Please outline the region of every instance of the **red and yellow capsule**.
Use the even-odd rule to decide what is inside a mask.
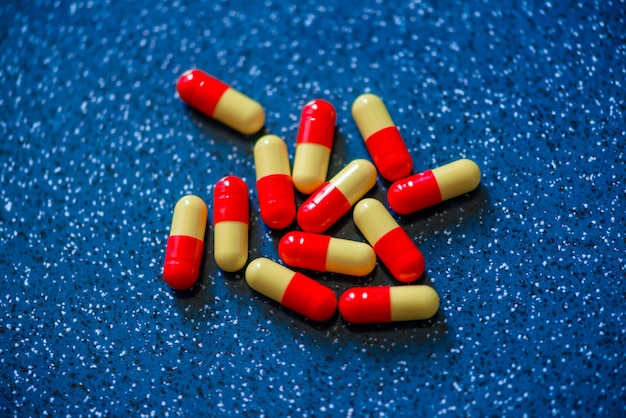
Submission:
[[[346,290],[339,298],[339,310],[343,318],[347,321],[354,324],[373,323],[384,323],[401,321],[425,320],[434,316],[439,309],[440,301],[438,294],[432,287],[425,285],[411,285],[407,286],[380,286],[353,288]]]
[[[175,290],[184,290],[190,288],[197,281],[201,263],[204,245],[204,237],[207,223],[208,207],[202,199],[194,195],[188,195],[181,198],[175,205],[166,251],[163,275],[167,284]]]
[[[353,217],[355,224],[370,244],[382,262],[396,279],[406,283],[415,281],[423,274],[425,267],[425,262],[422,254],[405,231],[396,221],[380,201],[372,198],[362,199],[354,208]]]
[[[234,272],[243,268],[248,258],[249,199],[247,184],[237,176],[227,176],[218,181],[214,188],[214,256],[217,264],[223,271]]]
[[[373,163],[363,159],[356,159],[351,162],[307,199],[299,208],[297,214],[297,222],[304,231],[318,233],[322,233],[338,220],[364,195],[375,185],[377,173]]]
[[[251,134],[259,131],[265,123],[265,112],[262,106],[256,101],[236,90],[224,82],[197,69],[192,69],[183,73],[178,80],[177,89],[181,100],[203,113],[244,134]]]
[[[481,172],[476,163],[468,159],[460,159],[445,165],[410,176],[404,179],[399,180],[391,185],[387,194],[387,200],[392,210],[399,214],[407,214],[415,212],[469,192],[478,187],[481,177]]]
[[[292,176],[294,184],[297,190],[305,194],[311,194],[321,186],[326,180],[330,157],[333,144],[336,119],[336,112],[332,104],[324,100],[318,99],[306,104],[302,111],[297,139]]]
[[[265,135],[256,142],[253,151],[256,174],[256,185],[261,217],[269,227],[279,229],[289,226],[295,218],[296,210],[294,186],[292,180],[287,147],[284,141],[276,135]]]
[[[354,120],[365,142],[366,147],[382,177],[390,181],[395,181],[410,175],[413,165],[412,158],[398,129],[392,120],[386,107],[381,98],[373,94],[363,94],[356,98],[351,109]]]
[[[266,258],[257,258],[251,262],[246,269],[245,274],[246,281],[251,288],[290,309],[314,321],[326,321],[333,316],[337,308],[337,298],[334,292],[329,288],[298,272],[293,271],[286,267]]]
[[[290,266],[314,270],[322,272],[330,272],[356,276],[363,276],[368,274],[374,269],[376,262],[376,255],[371,246],[365,243],[356,241],[332,237],[331,236],[304,232],[290,232],[285,235],[278,244],[278,252],[281,259]]]

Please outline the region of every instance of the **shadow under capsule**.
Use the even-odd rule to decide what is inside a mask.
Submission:
[[[392,212],[412,238],[418,236],[422,239],[435,235],[436,232],[445,230],[458,225],[462,225],[486,213],[489,203],[489,197],[485,188],[480,185],[476,189],[470,192],[416,212],[405,215],[400,215]]]

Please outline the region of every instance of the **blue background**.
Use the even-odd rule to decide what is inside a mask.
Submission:
[[[0,7],[0,284],[0,415],[191,415],[195,413],[279,416],[448,415],[617,416],[626,414],[625,165],[626,6],[623,1],[570,2],[426,1],[301,2],[193,1],[58,1],[12,1]],[[354,98],[366,91],[383,97],[412,154],[417,172],[463,157],[476,160],[483,172],[478,190],[412,216],[397,217],[425,255],[428,270],[420,282],[434,286],[442,298],[440,311],[431,321],[352,327],[337,316],[324,324],[313,323],[250,290],[240,274],[224,274],[215,266],[209,230],[200,281],[190,292],[172,292],[162,280],[162,264],[174,204],[183,194],[196,193],[211,203],[214,182],[229,173],[244,177],[251,189],[250,260],[261,255],[276,259],[276,244],[285,231],[270,231],[259,219],[251,148],[257,136],[245,137],[188,108],[176,97],[177,76],[192,66],[202,68],[263,103],[268,115],[264,131],[286,138],[292,158],[300,111],[310,99],[324,98],[336,105],[338,118],[330,175],[355,158],[369,158],[349,111]],[[380,265],[368,278],[312,274],[339,294],[353,285],[398,285]],[[338,236],[362,240],[348,215],[328,232]],[[384,199],[388,183],[381,180],[368,195]]]

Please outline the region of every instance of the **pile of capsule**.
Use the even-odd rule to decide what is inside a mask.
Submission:
[[[375,186],[378,173],[392,183],[387,192],[388,205],[396,214],[409,214],[471,191],[479,185],[481,172],[472,160],[462,159],[412,176],[413,162],[405,144],[381,99],[374,94],[362,94],[352,104],[352,114],[373,162],[363,159],[354,159],[330,179],[326,180],[335,129],[336,113],[332,105],[324,100],[311,100],[302,110],[292,172],[286,144],[280,137],[270,134],[258,138],[253,150],[260,215],[266,226],[275,229],[285,229],[296,221],[301,230],[288,232],[279,242],[278,253],[284,265],[264,257],[253,260],[245,268],[245,280],[251,288],[313,321],[326,321],[334,315],[338,307],[343,318],[352,324],[377,323],[429,319],[439,310],[439,295],[429,285],[377,286],[348,288],[338,300],[333,290],[302,273],[291,270],[287,265],[295,268],[357,276],[369,275],[379,259],[398,282],[413,283],[424,273],[425,265],[424,256],[380,200],[362,197]],[[265,125],[265,112],[260,104],[221,81],[194,68],[181,75],[176,88],[182,101],[243,134],[254,134]],[[214,255],[217,266],[228,273],[243,270],[248,260],[249,195],[247,185],[240,177],[229,175],[215,183],[213,199]],[[189,289],[197,280],[202,258],[208,211],[207,205],[198,196],[186,195],[175,206],[165,257],[164,279],[174,290]],[[368,243],[333,237],[324,233],[353,207],[353,221]],[[295,189],[310,197],[296,209]]]

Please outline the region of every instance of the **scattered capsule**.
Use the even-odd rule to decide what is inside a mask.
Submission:
[[[318,233],[324,232],[342,216],[364,195],[376,184],[376,169],[372,163],[363,159],[355,159],[346,166],[331,179],[323,185],[300,206],[297,213],[297,222],[304,231]]]
[[[347,321],[354,324],[373,323],[385,323],[399,321],[426,320],[434,316],[439,309],[440,301],[438,294],[432,287],[425,285],[409,285],[407,286],[381,286],[352,288],[345,291],[339,299],[339,310],[343,318]]]
[[[391,118],[386,107],[381,98],[373,94],[363,94],[356,98],[352,106],[352,114],[358,128],[365,142],[366,147],[382,177],[390,181],[398,180],[411,174],[413,165],[412,158],[400,133]]]
[[[306,104],[302,111],[297,139],[292,176],[294,184],[297,190],[305,194],[311,194],[321,186],[326,180],[330,156],[333,144],[336,116],[336,112],[333,106],[325,100],[317,99]]]
[[[229,272],[237,271],[243,268],[248,258],[249,199],[247,185],[243,180],[235,176],[227,176],[218,181],[214,188],[214,255],[217,265],[223,270]]]
[[[184,290],[190,288],[197,281],[203,253],[204,241],[208,211],[207,205],[202,199],[194,195],[188,195],[181,198],[175,205],[166,251],[163,275],[167,284],[175,290]]]
[[[289,226],[295,218],[296,210],[294,186],[292,180],[287,147],[284,141],[276,135],[265,135],[256,142],[253,151],[256,175],[256,185],[261,217],[268,227],[279,229]]]
[[[478,187],[481,177],[481,172],[476,163],[468,159],[460,159],[445,165],[419,173],[397,181],[390,186],[387,195],[388,203],[392,210],[399,214],[407,214],[415,212],[469,192]]]
[[[353,215],[355,224],[373,248],[379,258],[397,280],[408,283],[416,280],[423,274],[425,267],[425,262],[422,254],[402,227],[397,223],[389,212],[380,201],[372,198],[362,199],[354,208]]]
[[[262,106],[256,101],[236,90],[224,82],[197,69],[192,69],[183,73],[178,80],[177,89],[181,100],[205,114],[244,134],[251,134],[260,130],[265,122],[265,112]]]
[[[290,232],[285,235],[278,244],[278,253],[283,262],[293,267],[305,268],[322,272],[330,272],[356,276],[363,276],[368,274],[374,269],[376,262],[376,255],[371,246],[365,243],[318,234],[303,232]]]
[[[266,258],[257,258],[250,263],[246,269],[245,274],[246,281],[251,288],[290,309],[314,321],[326,321],[333,316],[337,308],[337,299],[335,293],[329,288],[298,272],[295,272],[284,266]]]

